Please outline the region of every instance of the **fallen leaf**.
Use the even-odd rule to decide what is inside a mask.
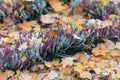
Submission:
[[[50,5],[54,10],[54,11],[59,12],[63,12],[69,8],[70,7],[66,4],[63,5],[63,4],[64,3],[59,0],[48,0],[48,2]]]
[[[56,32],[53,30],[51,30],[48,34],[49,37],[52,38],[56,35]]]
[[[116,76],[115,74],[116,78],[120,79],[120,70],[118,70]]]
[[[110,14],[109,17],[109,19],[113,19],[117,18],[117,15],[113,14]]]
[[[88,67],[92,68],[95,67],[95,62],[94,61],[90,61],[87,63]]]
[[[27,58],[24,54],[21,59],[22,61],[23,62],[27,60]]]
[[[47,61],[44,61],[45,66],[49,67],[53,67],[52,66],[51,62]]]
[[[103,70],[100,70],[102,69],[98,67],[98,68],[95,67],[93,68],[96,73],[96,74],[100,74]]]
[[[24,22],[23,23],[19,23],[18,25],[22,30],[22,32],[28,32],[32,30],[35,24],[35,22],[33,21],[28,22],[24,20]]]
[[[56,60],[54,60],[50,63],[54,66],[59,66],[60,65],[60,61],[55,59]]]
[[[40,19],[42,23],[46,24],[50,24],[55,22],[55,17],[54,19],[51,15],[45,14],[47,15],[41,15]]]
[[[62,72],[67,74],[71,74],[71,73],[73,69],[72,67],[68,66],[63,68],[62,67]]]
[[[0,36],[4,37],[8,37],[8,30],[3,30],[5,31],[0,31]]]
[[[74,65],[74,71],[81,73],[84,68],[82,64],[78,62],[75,62]]]
[[[32,77],[32,80],[37,80],[38,74],[36,73],[31,73]]]
[[[15,72],[10,70],[6,70],[4,73],[6,76],[8,78],[13,76]]]
[[[2,72],[1,70],[0,72],[0,80],[6,80],[7,78]]]
[[[51,70],[47,77],[48,77],[49,80],[53,80],[59,76],[59,72]]]
[[[18,40],[19,38],[19,34],[20,36],[19,31],[11,31],[13,32],[9,32],[8,35],[10,37],[14,37],[15,40]]]
[[[65,23],[70,23],[74,21],[75,21],[75,19],[71,17],[63,17],[59,19],[61,20],[61,21]]]
[[[15,41],[14,37],[8,37],[8,40],[4,43],[13,43]]]
[[[91,74],[89,72],[85,71],[84,71],[80,73],[80,77],[82,78],[86,78],[91,79]]]
[[[32,77],[29,73],[23,72],[21,74],[20,72],[19,80],[32,80]]]
[[[98,62],[102,60],[104,57],[105,56],[99,55],[97,56],[92,56],[90,59],[90,60]]]
[[[116,42],[115,48],[120,49],[120,42]]]
[[[73,57],[67,57],[63,58],[61,63],[63,68],[65,68],[67,66],[72,66],[73,64],[73,60],[75,60],[75,58]]]
[[[113,50],[115,51],[111,51],[110,54],[112,57],[119,56],[120,56],[117,51]]]
[[[88,63],[88,59],[87,59],[86,55],[82,54],[80,56],[80,62],[84,64],[87,64]]]
[[[66,30],[66,34],[71,34],[72,33],[72,29],[71,28],[67,28]]]

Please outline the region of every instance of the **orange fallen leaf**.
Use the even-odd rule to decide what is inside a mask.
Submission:
[[[6,75],[1,72],[3,71],[0,71],[0,80],[6,80],[8,78],[5,76]]]
[[[15,72],[10,70],[6,70],[4,73],[6,76],[8,78],[13,76]]]
[[[4,43],[13,43],[15,41],[14,37],[8,37],[8,40]]]
[[[88,60],[86,56],[87,55],[81,54],[80,58],[80,62],[84,63],[82,64],[87,64],[88,62]]]
[[[101,55],[97,55],[99,56],[92,56],[91,59],[93,61],[99,62],[100,61],[105,57]]]
[[[66,31],[67,34],[71,34],[72,33],[72,29],[71,28],[67,28]]]
[[[18,24],[18,25],[22,30],[22,32],[27,32],[31,31],[34,26],[35,22],[31,21],[31,22],[24,21],[23,23]]]
[[[53,30],[51,30],[48,34],[50,38],[53,38],[56,34],[57,33]]]
[[[62,5],[64,3],[59,0],[48,0],[48,2],[50,5],[54,10],[54,11],[59,12],[63,12],[69,8],[70,7],[66,4]]]

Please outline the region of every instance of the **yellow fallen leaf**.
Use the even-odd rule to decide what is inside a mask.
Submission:
[[[120,79],[120,70],[118,70],[116,76],[115,74],[116,78]]]
[[[87,56],[83,54],[81,54],[80,58],[80,62],[84,63],[82,64],[87,64],[88,62]]]
[[[62,72],[67,74],[71,74],[71,73],[73,69],[72,67],[68,66],[63,68],[62,67]]]
[[[98,74],[102,72],[103,71],[99,68],[95,68],[97,67],[93,68],[96,73]]]
[[[76,20],[71,17],[62,17],[60,20],[65,23],[70,23]]]
[[[36,80],[38,76],[38,74],[36,73],[31,73],[32,77],[32,80]]]
[[[104,48],[100,49],[94,48],[97,50],[94,51],[94,55],[97,56],[97,55],[101,55],[105,56],[107,52],[109,52],[107,48]]]
[[[110,54],[112,57],[119,56],[120,56],[118,52],[114,50],[115,51],[111,51]]]
[[[85,71],[84,71],[80,73],[80,77],[82,78],[86,78],[91,79],[91,74],[89,72]]]
[[[109,17],[109,19],[113,19],[117,18],[117,15],[113,14],[110,14]]]
[[[27,60],[27,57],[25,55],[21,58],[22,62],[23,62]]]
[[[75,62],[74,65],[74,71],[81,73],[84,68],[82,64],[79,62]]]
[[[109,0],[99,0],[101,5],[102,3],[105,7],[106,6],[109,4]]]
[[[60,65],[60,61],[58,60],[54,60],[50,63],[54,66],[59,66]]]
[[[93,68],[95,66],[95,62],[94,61],[90,61],[87,63],[88,67]]]

